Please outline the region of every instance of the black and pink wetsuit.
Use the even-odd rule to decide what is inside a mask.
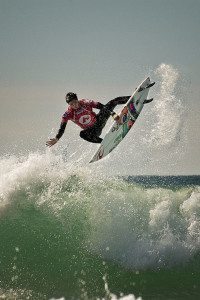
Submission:
[[[56,137],[58,140],[63,135],[67,123],[70,119],[72,121],[83,129],[80,133],[80,137],[90,142],[97,143],[101,143],[102,139],[99,137],[108,119],[112,113],[116,105],[121,104],[125,104],[131,96],[124,96],[122,97],[118,97],[110,101],[104,106],[102,103],[90,100],[84,100],[86,99],[79,100],[80,105],[78,109],[74,109],[69,106],[66,112],[63,114],[61,123],[60,128]],[[93,108],[101,110],[97,115],[93,110]]]

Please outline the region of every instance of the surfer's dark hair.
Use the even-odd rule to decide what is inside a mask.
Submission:
[[[65,98],[67,103],[68,103],[76,99],[77,101],[78,99],[77,94],[73,93],[74,92],[70,92],[68,93],[67,93]]]

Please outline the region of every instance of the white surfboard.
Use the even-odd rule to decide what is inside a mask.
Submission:
[[[148,77],[140,84],[121,111],[119,115],[120,117],[120,124],[115,121],[105,136],[99,148],[89,163],[97,161],[101,159],[110,153],[123,139],[129,131],[135,122],[143,108],[144,102],[147,98],[150,87],[148,87],[150,84],[150,78]]]

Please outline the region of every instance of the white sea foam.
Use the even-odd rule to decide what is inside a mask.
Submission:
[[[192,195],[188,197],[188,189],[183,189],[179,191],[174,191],[158,188],[149,190],[147,189],[141,189],[134,186],[124,189],[119,185],[110,198],[105,192],[103,197],[99,196],[94,209],[91,208],[91,220],[94,233],[90,239],[91,246],[93,250],[100,253],[105,258],[120,262],[124,267],[140,269],[147,268],[158,268],[186,262],[196,253],[200,250],[199,235],[200,224],[199,213],[199,191],[195,189]],[[92,212],[96,217],[96,210],[102,217],[93,219]]]
[[[45,297],[45,296],[39,293],[36,293],[31,290],[21,289],[13,289],[5,290],[0,288],[0,299],[3,300],[16,300],[27,299],[25,300],[32,299],[44,299]],[[64,298],[62,299],[64,300]]]
[[[181,211],[186,220],[188,237],[188,242],[191,242],[190,246],[192,250],[198,248],[200,248],[200,190],[199,188],[192,192],[191,196],[187,199],[185,200],[181,206]]]
[[[118,296],[114,294],[110,291],[107,279],[107,277],[105,274],[103,277],[105,293],[105,298],[102,298],[102,300],[106,299],[117,300],[142,300],[142,297],[135,298],[134,294],[125,295],[121,294],[120,297],[116,297]],[[100,300],[100,298],[97,299]]]
[[[175,141],[180,130],[181,120],[183,112],[183,106],[176,90],[180,89],[180,80],[179,82],[180,75],[177,69],[175,69],[172,65],[168,65],[163,63],[155,71],[155,75],[157,79],[157,84],[154,105],[152,108],[152,120],[153,120],[151,132],[148,133],[148,142],[154,147],[166,146]]]
[[[90,169],[79,167],[74,170],[73,163],[63,162],[62,157],[50,152],[43,154],[32,154],[27,157],[19,158],[13,157],[0,160],[0,192],[1,214],[16,201],[23,202],[25,206],[32,202],[39,207],[45,207],[51,212],[53,217],[65,220],[65,211],[87,211],[87,220],[90,224],[90,230],[87,235],[89,239],[84,242],[91,251],[96,252],[106,259],[112,259],[129,268],[157,268],[187,261],[200,250],[200,193],[198,188],[184,188],[175,191],[168,189],[157,188],[151,189],[145,188],[116,179],[106,179],[98,175],[92,174]]]

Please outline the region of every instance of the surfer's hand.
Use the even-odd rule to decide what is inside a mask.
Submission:
[[[54,138],[50,139],[50,140],[46,142],[46,146],[50,147],[57,143],[58,141],[58,139],[57,138]]]

